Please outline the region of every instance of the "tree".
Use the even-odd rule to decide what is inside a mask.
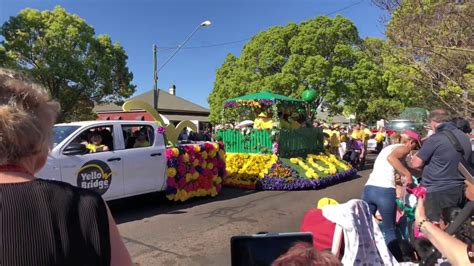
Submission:
[[[429,108],[436,106],[446,108],[459,115],[471,116],[474,111],[474,85],[471,78],[473,73],[472,65],[474,61],[474,30],[471,26],[474,15],[474,3],[470,1],[461,1],[439,0],[432,1],[422,0],[373,0],[380,6],[391,12],[391,19],[387,26],[386,34],[389,39],[393,58],[397,65],[404,69],[397,81],[413,83],[418,91],[426,95]]]
[[[59,121],[66,121],[94,118],[93,108],[94,104],[108,102],[119,103],[133,94],[135,90],[135,86],[131,84],[133,76],[126,65],[127,55],[119,43],[113,43],[108,35],[100,35],[96,37],[94,29],[78,16],[68,13],[61,7],[57,6],[51,11],[40,11],[32,9],[21,10],[17,16],[11,18],[1,26],[0,33],[5,38],[1,43],[5,50],[4,56],[14,60],[15,66],[28,72],[47,88],[54,99],[58,100],[62,106]]]
[[[355,113],[359,121],[373,122],[381,118],[388,119],[396,118],[405,107],[422,106],[427,98],[427,94],[416,90],[416,85],[405,78],[413,73],[406,66],[398,64],[389,44],[383,40],[369,37],[364,39],[360,50],[356,53],[358,60],[352,71],[352,78],[353,82],[349,84],[350,91],[345,97],[344,113]]]
[[[338,16],[333,19],[325,16],[321,16],[298,24],[290,23],[285,26],[275,26],[259,33],[246,44],[239,58],[229,54],[221,67],[217,71],[213,90],[208,99],[211,109],[210,120],[215,123],[220,121],[223,100],[258,91],[265,89],[276,93],[298,98],[305,89],[315,89],[319,93],[315,103],[319,107],[324,101],[331,110],[336,112],[342,110],[341,104],[343,97],[349,89],[348,84],[352,82],[351,77],[351,72],[357,61],[355,53],[356,46],[360,44],[360,39],[355,25],[348,19]]]

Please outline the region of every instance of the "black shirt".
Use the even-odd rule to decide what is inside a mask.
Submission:
[[[105,204],[101,197],[94,192],[73,186],[62,182],[37,179],[31,182],[0,184],[0,265],[4,266],[17,265],[110,265],[110,243],[108,218]]]

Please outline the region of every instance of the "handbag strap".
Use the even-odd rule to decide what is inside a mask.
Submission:
[[[442,133],[449,139],[451,143],[454,147],[457,152],[461,153],[461,154],[464,159],[464,150],[461,145],[459,141],[455,135],[449,130],[443,130]]]
[[[464,156],[464,150],[461,145],[457,137],[449,130],[443,130],[441,133],[447,137],[457,152],[460,153],[461,157],[459,164],[462,165],[472,176],[473,170],[471,166],[466,160]]]

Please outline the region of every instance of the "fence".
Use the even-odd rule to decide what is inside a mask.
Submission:
[[[272,143],[270,139],[270,132],[266,130],[261,130],[251,129],[247,135],[240,130],[236,129],[218,130],[218,134],[225,144],[225,148],[226,152],[237,153],[256,153],[267,154],[272,153]]]
[[[279,138],[279,154],[281,157],[288,158],[300,156],[304,156],[311,153],[318,153],[323,151],[323,134],[322,129],[318,128],[300,128],[296,129],[281,130]]]
[[[319,128],[300,128],[298,129],[280,130],[277,139],[279,146],[279,155],[286,158],[298,156],[304,156],[310,153],[317,153],[323,151],[323,131]],[[261,130],[251,129],[248,134],[244,133],[240,130],[234,129],[229,129],[225,130],[221,130],[217,133],[224,143],[226,152],[237,153],[251,153],[270,154],[273,152],[272,147],[272,143],[269,130]]]

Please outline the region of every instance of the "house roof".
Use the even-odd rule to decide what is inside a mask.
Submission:
[[[329,120],[329,117],[332,121],[332,123],[348,123],[351,121],[345,117],[341,115],[330,116],[328,112],[321,112],[321,111],[317,113],[316,118],[316,119]]]
[[[158,111],[175,111],[183,113],[204,113],[209,114],[209,109],[208,109],[177,96],[169,94],[168,92],[162,90],[158,90]],[[114,104],[101,104],[94,107],[94,112],[99,113],[112,112],[123,111],[121,106]],[[146,102],[152,106],[153,106],[153,90],[151,90],[146,92],[128,99],[129,100],[138,100]]]

